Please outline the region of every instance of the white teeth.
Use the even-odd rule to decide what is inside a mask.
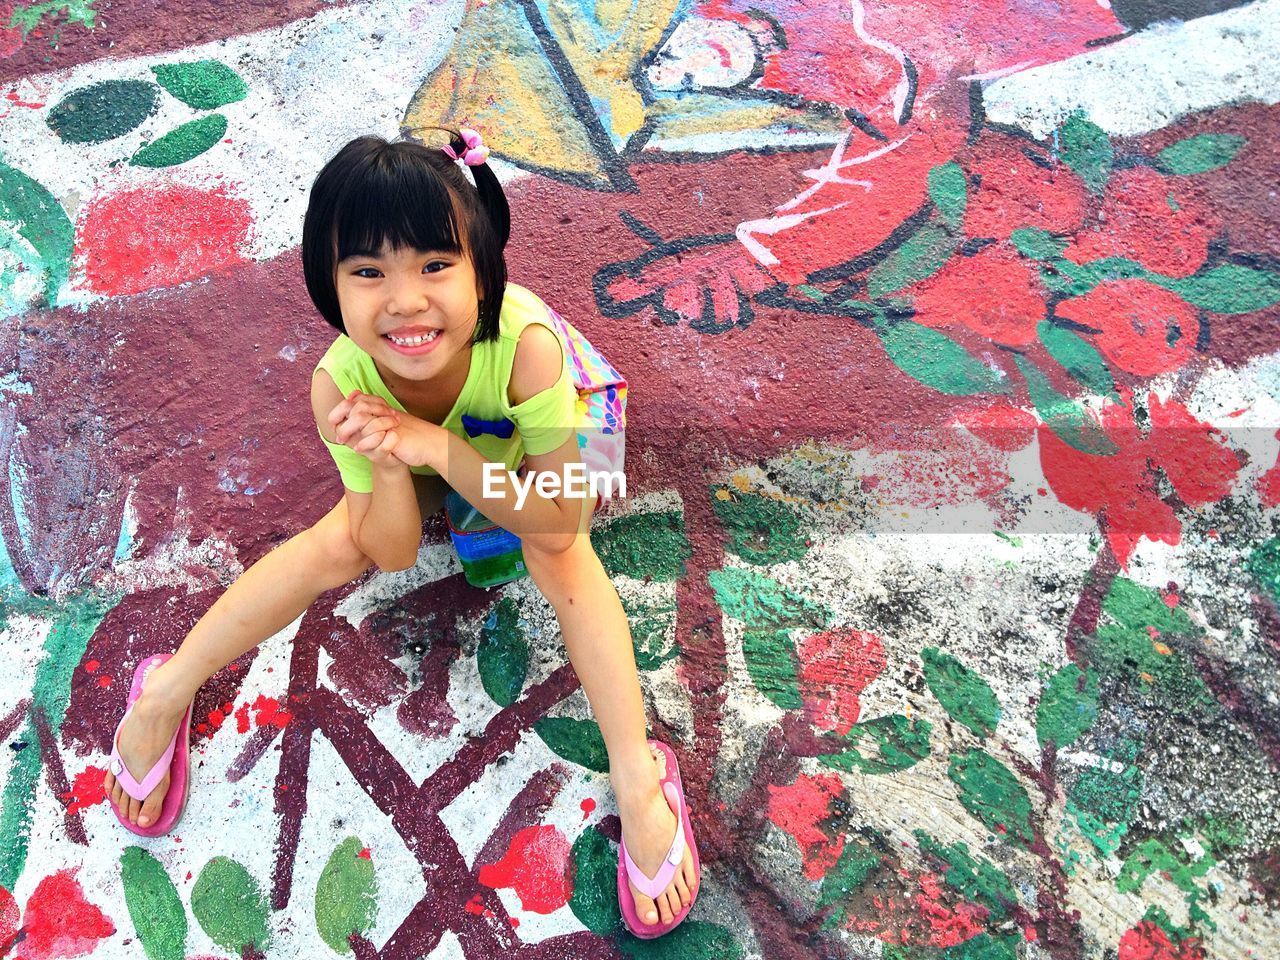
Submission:
[[[401,346],[417,346],[434,340],[439,334],[440,330],[432,330],[430,333],[409,338],[402,338],[389,334],[385,335],[394,343]]]

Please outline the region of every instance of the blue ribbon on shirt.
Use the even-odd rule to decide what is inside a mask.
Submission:
[[[497,421],[487,421],[465,414],[461,416],[462,425],[468,436],[473,438],[483,434],[489,434],[501,439],[509,439],[513,434],[515,427],[514,422],[507,418]]]

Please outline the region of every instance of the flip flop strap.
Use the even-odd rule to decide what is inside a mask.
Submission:
[[[169,770],[176,747],[178,735],[181,731],[181,724],[165,751],[140,782],[130,774],[119,753],[118,742],[119,731],[131,713],[131,707],[122,719],[114,737],[109,769],[126,793],[135,800],[144,801],[155,789]]]
[[[625,841],[621,845],[621,850],[628,877],[640,892],[651,899],[655,899],[666,890],[683,860],[685,847],[684,808],[679,790],[671,780],[663,783],[664,794],[677,816],[676,833],[668,852],[656,875],[651,879],[635,864],[625,846]]]

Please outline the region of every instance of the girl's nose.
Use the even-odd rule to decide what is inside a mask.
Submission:
[[[425,293],[420,284],[409,282],[403,282],[396,285],[391,289],[387,303],[386,310],[389,315],[402,316],[417,314],[425,310],[429,304]]]

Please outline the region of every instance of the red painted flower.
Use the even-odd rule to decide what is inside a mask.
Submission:
[[[1080,264],[1107,257],[1124,257],[1135,260],[1153,271],[1172,277],[1184,277],[1195,273],[1205,261],[1210,240],[1221,226],[1220,218],[1195,193],[1186,178],[1167,177],[1148,167],[1139,167],[1115,172],[1108,184],[1097,220],[1089,229],[1078,234],[1064,254],[1067,259]]]
[[[882,672],[885,666],[885,655],[881,639],[870,631],[849,630],[820,633],[805,638],[799,645],[799,682],[806,716],[818,730],[831,731],[842,736],[848,733],[857,721],[860,713],[859,696],[863,689]]]
[[[1037,338],[1036,326],[1045,316],[1044,292],[1035,264],[1018,256],[1016,252],[1001,245],[991,245],[972,257],[955,256],[937,273],[911,288],[918,322],[934,328],[962,325],[1005,346],[1022,346]]]
[[[565,905],[573,894],[568,868],[571,851],[570,844],[558,828],[550,825],[524,827],[514,836],[506,853],[499,862],[481,867],[478,881],[492,888],[512,888],[516,893],[524,909],[539,914],[550,913]]]
[[[97,907],[85,900],[83,890],[74,877],[74,870],[67,869],[43,878],[38,884],[28,900],[20,928],[18,908],[11,894],[0,886],[0,956],[5,956],[8,943],[20,934],[13,956],[14,960],[51,960],[91,953],[100,940],[115,934],[114,924]]]
[[[1061,503],[1105,518],[1106,535],[1117,558],[1123,567],[1142,536],[1176,545],[1182,528],[1173,508],[1160,497],[1156,485],[1155,469],[1162,470],[1183,503],[1191,507],[1217,501],[1229,492],[1241,464],[1236,454],[1221,443],[1215,429],[1197,419],[1177,401],[1162,402],[1154,393],[1148,397],[1149,433],[1140,432],[1127,405],[1110,405],[1102,410],[1101,422],[1106,435],[1120,449],[1110,456],[1094,456],[1064,444],[1045,424],[1040,427],[1041,461],[1045,476]]]
[[[128,190],[91,200],[77,226],[76,251],[83,264],[87,283],[93,291],[114,296],[132,294],[159,287],[171,286],[212,274],[244,261],[242,250],[254,222],[248,201],[231,195],[225,188],[211,189],[175,184],[160,187]]]
[[[772,278],[748,256],[737,243],[717,242],[700,246],[693,238],[661,247],[633,260],[608,266],[597,274],[597,289],[603,291],[600,299],[602,310],[610,316],[631,315],[647,305],[654,307],[661,322],[673,324],[683,321],[702,333],[719,333],[736,326],[746,326],[751,320],[750,297],[775,284]]]
[[[1199,326],[1198,311],[1176,294],[1145,280],[1129,279],[1100,284],[1087,294],[1064,301],[1056,306],[1057,315],[1100,331],[1093,336],[1097,346],[1121,369],[1140,376],[1151,376],[1179,369],[1191,355]]]
[[[1016,138],[994,135],[982,138],[975,157],[967,166],[971,176],[976,175],[980,181],[971,190],[965,211],[964,231],[970,237],[995,237],[1004,241],[1018,228],[1034,228],[1056,233],[1069,233],[1076,230],[1084,219],[1086,200],[1085,188],[1079,178],[1061,163],[1046,168],[1032,161],[1023,151],[1026,142]]]
[[[1120,942],[1118,950],[1119,960],[1205,960],[1206,952],[1198,938],[1185,938],[1175,945],[1166,932],[1154,922],[1144,921],[1125,933]]]
[[[777,826],[791,835],[799,845],[804,863],[805,876],[810,880],[821,880],[839,859],[844,846],[844,836],[836,831],[831,837],[821,824],[832,817],[831,803],[843,795],[844,787],[839,777],[834,774],[811,775],[801,774],[793,784],[783,787],[769,785],[768,818]]]

